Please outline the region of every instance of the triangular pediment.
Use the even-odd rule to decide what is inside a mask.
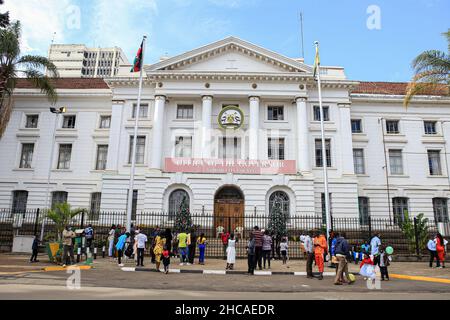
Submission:
[[[237,38],[233,37],[227,38],[157,63],[146,68],[146,72],[171,71],[198,72],[221,72],[254,73],[311,73],[313,68],[299,61],[281,55]]]

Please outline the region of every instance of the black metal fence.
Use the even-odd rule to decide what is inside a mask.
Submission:
[[[242,217],[217,216],[210,212],[191,213],[192,224],[197,235],[204,234],[208,240],[206,255],[210,257],[220,257],[224,256],[223,245],[219,234],[225,230],[234,232],[238,240],[236,251],[239,258],[245,256],[247,240],[254,226],[258,226],[262,229],[267,229],[269,222],[269,216],[252,212]],[[380,232],[383,244],[392,246],[397,254],[422,254],[419,242],[407,238],[400,227],[387,218],[370,218],[365,224],[361,224],[359,218],[336,218],[332,217],[332,229],[337,232],[345,232],[350,245],[358,249],[364,243],[368,241],[374,233]],[[41,209],[31,210],[21,213],[14,213],[7,209],[0,209],[0,250],[6,251],[11,250],[14,235],[40,235],[43,226],[44,242],[57,236],[54,222],[46,217],[46,211]],[[93,242],[100,252],[104,246],[108,250],[107,237],[112,225],[126,226],[126,212],[101,212],[93,215],[86,211],[74,217],[71,224],[75,229],[82,229],[91,223],[95,233]],[[313,230],[324,229],[322,216],[299,216],[290,217],[287,226],[287,232],[290,258],[304,258],[300,240],[301,235]],[[138,212],[132,223],[150,237],[146,253],[150,253],[150,245],[156,230],[174,229],[174,217],[164,212]],[[433,220],[427,222],[429,237],[438,231]]]

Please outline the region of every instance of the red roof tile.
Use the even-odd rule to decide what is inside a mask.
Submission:
[[[408,83],[392,82],[361,82],[351,93],[370,94],[376,94],[399,95],[405,95]],[[449,89],[447,85],[442,85],[434,90],[430,90],[425,94],[431,95],[444,96],[449,94]]]
[[[57,89],[110,89],[106,83],[103,79],[99,78],[59,78],[51,80],[54,85]],[[34,89],[35,87],[32,82],[23,78],[19,78],[21,79],[17,79],[17,83],[16,88],[25,89]]]

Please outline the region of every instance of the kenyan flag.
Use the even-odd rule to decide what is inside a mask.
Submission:
[[[139,72],[141,71],[143,54],[143,47],[144,41],[142,41],[141,45],[134,60],[134,62],[133,66],[130,71],[131,72]]]

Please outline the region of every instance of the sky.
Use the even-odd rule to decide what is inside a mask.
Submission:
[[[5,0],[5,5],[0,7],[1,11],[9,10],[11,18],[20,20],[22,24],[21,52],[46,55],[53,38],[56,43],[70,43],[85,44],[90,47],[105,47],[118,46],[123,49],[129,60],[133,60],[144,34],[149,37],[145,60],[145,64],[156,63],[162,55],[174,56],[232,35],[294,59],[302,56],[299,11],[303,12],[305,62],[313,65],[315,40],[320,41],[322,65],[344,66],[348,78],[353,80],[376,81],[407,81],[411,79],[412,73],[410,64],[413,58],[423,51],[431,49],[447,51],[447,43],[442,35],[450,26],[450,0],[244,0]]]

